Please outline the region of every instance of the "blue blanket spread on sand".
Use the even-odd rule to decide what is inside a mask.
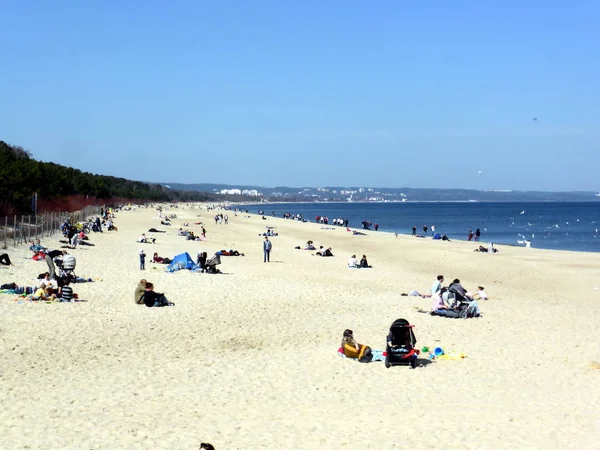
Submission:
[[[383,350],[379,350],[371,349],[371,350],[373,357],[371,361],[371,362],[376,361],[384,361],[385,359],[384,351]],[[356,358],[352,358],[348,357],[344,354],[342,348],[338,349],[338,355],[343,358],[351,359],[357,361],[359,360]]]

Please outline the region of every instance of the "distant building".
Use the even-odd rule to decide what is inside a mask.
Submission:
[[[222,194],[233,195],[241,195],[241,193],[242,193],[240,189],[223,189],[219,192]]]

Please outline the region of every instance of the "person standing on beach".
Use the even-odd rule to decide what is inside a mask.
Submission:
[[[412,229],[412,236],[416,236],[416,226],[413,226]]]
[[[479,241],[480,239],[481,232],[479,228],[477,228],[475,232],[475,241]]]
[[[435,230],[436,228],[434,224],[431,226],[432,237],[435,233]]]
[[[140,251],[139,257],[140,259],[140,270],[145,270],[145,261],[146,255],[143,249],[141,250]]]
[[[428,227],[429,226],[425,225],[423,227],[424,236],[425,235],[427,234]]]
[[[204,227],[202,225],[201,230],[202,228],[202,233],[201,233],[203,238],[206,239],[206,231]]]
[[[227,213],[224,217],[225,226],[226,225],[228,225],[228,217]]]
[[[272,249],[272,245],[271,241],[269,241],[268,237],[265,237],[265,239],[263,243],[264,257],[264,262],[270,262],[270,253]]]
[[[379,226],[378,223],[375,223],[374,226],[375,231],[378,231]]]
[[[474,235],[473,232],[472,228],[470,226],[469,228],[468,237],[468,241],[471,241],[472,240]]]
[[[433,284],[431,290],[431,296],[441,295],[442,284],[444,280],[444,279],[443,275],[438,275],[436,280]]]

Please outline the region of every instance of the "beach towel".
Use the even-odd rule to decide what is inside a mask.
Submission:
[[[370,362],[377,361],[384,361],[386,356],[386,352],[383,350],[379,350],[371,349],[372,357],[372,358]],[[349,357],[345,355],[342,347],[341,346],[338,350],[338,354],[340,357],[358,361],[358,358],[355,358]]]

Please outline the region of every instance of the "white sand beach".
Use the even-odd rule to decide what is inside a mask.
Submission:
[[[215,225],[214,212],[181,204],[171,227],[161,226],[156,209],[117,212],[115,222],[120,231],[90,234],[94,247],[77,247],[77,274],[97,281],[72,285],[84,302],[47,304],[15,301],[15,295],[0,295],[0,400],[0,449],[196,449],[201,442],[211,442],[217,450],[245,449],[556,448],[596,449],[600,440],[600,370],[593,365],[600,362],[600,255],[498,246],[500,254],[476,254],[473,243],[435,241],[375,232],[355,237],[343,228],[321,229],[323,225],[228,212],[229,225]],[[415,371],[403,366],[386,369],[383,362],[361,363],[337,356],[343,330],[350,327],[359,342],[383,351],[389,327],[396,318],[405,318],[413,324],[418,346],[439,347],[468,356],[461,360],[422,361]],[[444,274],[447,283],[457,277],[468,289],[483,285],[491,299],[479,302],[483,317],[465,320],[434,317],[417,310],[430,310],[431,300],[399,295],[415,289],[426,293],[438,274]],[[170,257],[187,250],[194,259],[200,249],[212,254],[219,249],[237,249],[246,256],[222,258],[221,275],[186,272],[166,273],[163,265],[149,263],[153,252]],[[46,263],[30,260],[26,246],[7,249],[15,265],[0,271],[1,283],[33,284],[37,274],[46,271]],[[151,308],[133,303],[133,292],[141,277],[149,280],[174,303],[173,307]],[[276,227],[271,263],[263,263],[261,234],[267,225]],[[176,233],[185,221],[199,235],[201,220],[207,231],[207,241],[187,241]],[[333,249],[334,258],[314,257],[315,252],[293,249],[309,240]],[[373,269],[347,269],[347,259],[352,254],[366,254]],[[136,238],[153,226],[168,232],[155,234],[156,244],[137,244]],[[143,247],[148,255],[145,272],[139,270],[138,252]],[[41,243],[58,248],[58,235]]]

